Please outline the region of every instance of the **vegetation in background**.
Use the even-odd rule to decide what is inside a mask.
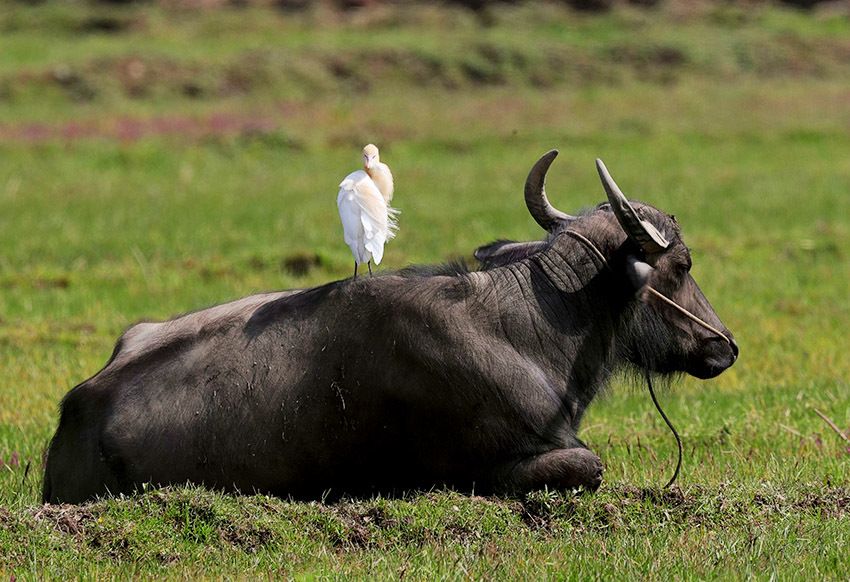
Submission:
[[[343,13],[321,3],[296,12],[254,6],[198,11],[166,3],[58,3],[0,6],[0,577],[226,576],[535,577],[674,577],[843,578],[850,567],[850,448],[813,411],[825,412],[846,433],[850,424],[850,368],[845,331],[850,324],[850,17],[835,7],[805,14],[766,3],[662,2],[648,9],[623,2],[598,15],[552,3],[496,4],[478,12],[455,6],[381,4]],[[401,228],[381,268],[467,257],[476,246],[498,238],[532,239],[543,236],[524,208],[520,191],[529,166],[549,147],[562,149],[546,187],[554,204],[571,212],[603,200],[592,159],[602,156],[627,194],[675,214],[694,253],[694,275],[741,346],[741,360],[710,383],[687,378],[662,394],[663,405],[684,437],[686,457],[678,489],[660,491],[675,464],[675,445],[642,388],[618,382],[589,411],[581,435],[606,463],[606,480],[597,495],[542,491],[521,499],[480,498],[440,490],[391,499],[299,503],[253,495],[233,497],[186,486],[77,507],[39,505],[41,456],[56,423],[57,405],[64,392],[102,367],[122,329],[141,319],[160,319],[259,291],[312,285],[349,275],[350,257],[336,216],[336,188],[367,142],[377,143],[396,176]]]

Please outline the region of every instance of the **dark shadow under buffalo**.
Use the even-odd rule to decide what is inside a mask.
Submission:
[[[550,152],[533,167],[526,185],[526,202],[533,216],[549,233],[546,240],[527,243],[495,243],[477,250],[482,270],[412,268],[397,274],[335,282],[312,289],[257,295],[159,323],[140,323],[123,334],[109,362],[98,374],[73,389],[62,401],[60,424],[48,450],[43,496],[45,502],[81,502],[102,495],[135,492],[144,484],[163,485],[191,482],[226,490],[317,498],[327,491],[356,495],[447,485],[479,492],[524,491],[540,487],[596,489],[602,480],[602,462],[575,436],[585,409],[615,371],[626,366],[662,374],[685,372],[703,378],[715,376],[734,363],[738,347],[689,274],[690,256],[673,218],[647,204],[629,203],[603,179],[610,201],[576,218],[551,207],[542,184],[556,152]],[[643,292],[648,283],[722,332],[719,338]],[[603,253],[607,265],[581,237]]]

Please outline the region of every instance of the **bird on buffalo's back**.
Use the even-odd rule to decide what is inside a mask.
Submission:
[[[354,277],[356,278],[359,264],[367,263],[371,275],[371,260],[380,265],[385,243],[395,236],[397,211],[389,206],[393,195],[394,187],[392,174],[388,166],[380,161],[378,148],[371,143],[363,148],[364,169],[353,172],[344,178],[340,185],[337,203],[344,232],[344,239],[350,248],[354,257]]]

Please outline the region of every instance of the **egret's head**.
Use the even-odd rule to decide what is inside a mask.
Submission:
[[[379,151],[377,147],[373,144],[368,144],[363,148],[364,167],[368,169],[373,167],[380,162],[379,155]]]

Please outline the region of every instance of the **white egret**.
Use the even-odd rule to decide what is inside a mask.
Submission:
[[[395,236],[397,211],[388,205],[392,199],[394,187],[392,174],[388,166],[380,161],[378,148],[371,143],[363,148],[364,169],[353,172],[344,178],[340,185],[337,203],[344,231],[344,239],[350,248],[354,257],[354,277],[357,277],[358,266],[366,262],[371,276],[371,260],[380,265],[383,255],[384,244]]]

